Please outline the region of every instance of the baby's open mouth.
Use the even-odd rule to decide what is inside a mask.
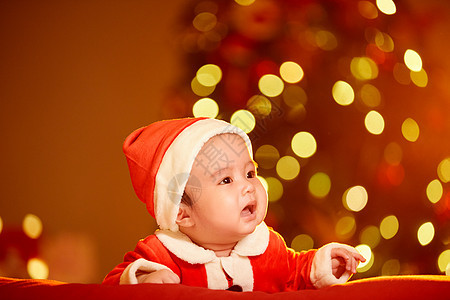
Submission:
[[[245,206],[243,210],[241,212],[241,216],[243,216],[244,217],[253,215],[256,209],[256,204],[254,203],[249,203],[249,204]]]

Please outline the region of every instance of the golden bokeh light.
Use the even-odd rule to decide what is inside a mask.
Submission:
[[[410,74],[411,71],[403,64],[401,63],[396,63],[394,66],[393,71],[393,75],[396,81],[401,84],[406,85],[410,84],[411,81]]]
[[[291,180],[297,177],[300,171],[300,165],[299,163],[294,157],[290,156],[282,156],[278,161],[276,165],[276,171],[279,177],[285,180]]]
[[[275,75],[271,74],[266,74],[261,77],[258,83],[259,90],[265,95],[269,97],[274,97],[278,96],[283,92],[284,86],[282,79]]]
[[[303,131],[295,134],[291,141],[291,147],[293,151],[296,155],[300,157],[305,158],[311,157],[315,153],[317,149],[317,145],[316,141],[314,137],[311,133]]]
[[[43,228],[42,222],[38,216],[31,214],[27,214],[24,219],[22,225],[23,230],[27,236],[33,239],[37,239],[41,235]]]
[[[248,6],[254,3],[256,1],[254,0],[235,0],[236,3],[243,6]]]
[[[344,81],[337,81],[333,86],[332,90],[332,94],[335,101],[340,105],[345,106],[349,105],[354,102],[354,98],[355,96],[354,91],[350,84]]]
[[[266,117],[270,114],[272,110],[272,106],[271,101],[264,96],[262,95],[254,95],[249,99],[247,103],[247,107],[255,116],[262,117]]]
[[[378,13],[377,9],[375,5],[369,1],[359,1],[358,4],[358,10],[361,15],[362,16],[367,19],[375,19],[378,17]]]
[[[400,262],[396,259],[391,259],[384,262],[384,263],[382,267],[381,274],[383,276],[391,276],[400,274],[400,267],[401,269]]]
[[[258,164],[259,167],[266,169],[270,169],[276,166],[276,164],[278,161],[280,157],[280,155],[278,151],[274,146],[266,144],[261,146],[256,150],[255,155],[255,159]]]
[[[430,222],[426,222],[420,226],[417,232],[417,237],[419,242],[422,246],[426,246],[427,245],[432,241],[434,237],[435,231],[433,224]]]
[[[328,31],[324,30],[320,30],[315,33],[315,42],[317,46],[323,50],[330,51],[336,48],[338,44],[336,38],[334,34]]]
[[[360,244],[355,247],[356,249],[366,260],[365,262],[360,262],[357,268],[357,271],[361,273],[368,271],[373,265],[374,261],[374,256],[372,251],[369,245],[364,244]]]
[[[196,4],[194,8],[194,13],[197,14],[201,13],[202,12],[209,12],[215,14],[217,14],[219,8],[217,3],[215,3],[211,1],[204,1]]]
[[[284,101],[289,107],[294,108],[301,104],[301,105],[305,105],[307,102],[307,95],[303,88],[297,85],[288,85],[284,90],[282,96]]]
[[[193,26],[198,30],[204,32],[210,31],[211,30],[216,26],[217,22],[217,17],[213,14],[209,12],[203,12],[196,15],[196,16],[193,21]]]
[[[428,76],[425,70],[422,68],[421,70],[417,72],[413,71],[410,71],[410,77],[412,81],[416,86],[421,87],[426,87],[428,84]]]
[[[301,234],[294,237],[294,238],[291,243],[291,248],[299,252],[302,251],[304,251],[312,249],[314,246],[314,242],[313,240],[309,235],[305,234]]]
[[[377,47],[381,50],[385,52],[392,52],[394,49],[394,43],[392,38],[386,33],[385,33],[378,31],[375,36],[375,43]]]
[[[366,227],[361,231],[360,236],[360,241],[362,244],[366,244],[372,248],[372,249],[376,247],[379,243],[381,239],[380,231],[379,231],[378,227],[372,225]]]
[[[303,104],[299,104],[295,107],[292,107],[292,108],[288,110],[285,116],[285,120],[289,123],[292,124],[300,124],[304,119],[306,115],[306,109],[304,105]]]
[[[353,216],[345,216],[341,218],[340,218],[336,224],[335,228],[335,232],[338,237],[343,240],[345,240],[351,238],[354,234],[356,230],[356,222]]]
[[[266,178],[265,178],[268,188],[267,192],[268,194],[268,201],[271,202],[275,202],[279,200],[282,197],[283,193],[283,186],[281,182],[276,178],[272,177],[268,177]]]
[[[377,135],[381,134],[384,130],[385,124],[384,119],[380,113],[376,111],[372,110],[372,111],[368,112],[365,118],[365,126],[369,133],[376,135]]]
[[[287,82],[292,84],[297,83],[302,80],[304,74],[302,67],[296,63],[291,61],[288,61],[283,63],[280,67],[280,74],[282,79]]]
[[[435,179],[428,184],[426,190],[426,194],[429,201],[433,203],[437,203],[442,197],[443,193],[443,187],[440,181],[436,179]]]
[[[369,26],[370,27],[366,27],[364,31],[365,40],[370,44],[375,44],[376,33],[380,32],[377,28]]]
[[[361,99],[365,105],[371,108],[373,108],[378,107],[381,103],[381,95],[379,91],[376,87],[371,84],[364,84],[361,88],[359,94]]]
[[[345,208],[351,211],[358,212],[362,210],[366,205],[368,201],[368,195],[366,189],[362,186],[357,185],[359,186],[354,186],[350,188],[345,191],[342,198],[343,202]]]
[[[375,62],[371,59],[367,57],[354,57],[351,62],[350,67],[351,72],[353,76],[357,79],[362,80],[370,80],[374,79],[378,77],[378,67]]]
[[[396,6],[393,0],[376,0],[376,4],[379,10],[383,13],[387,15],[391,15],[396,13]]]
[[[450,249],[446,249],[448,250],[445,250],[439,255],[437,263],[438,265],[439,270],[442,272],[446,272],[446,270],[448,270],[450,263]],[[447,275],[449,275],[448,273]]]
[[[1,217],[0,218],[0,235],[3,229],[3,221]]]
[[[402,160],[403,154],[402,148],[401,148],[399,144],[395,142],[391,142],[385,147],[384,152],[384,157],[385,161],[391,165],[399,165]]]
[[[404,58],[404,62],[405,64],[411,71],[418,72],[422,69],[422,60],[420,56],[416,51],[409,49],[405,51]]]
[[[256,124],[256,122],[255,118],[251,112],[247,110],[239,110],[235,112],[234,112],[230,119],[230,123],[235,126],[242,129],[245,133],[247,133],[251,132],[254,128]]]
[[[47,279],[49,274],[49,269],[47,264],[42,260],[38,258],[33,258],[27,261],[27,271],[31,279]]]
[[[208,87],[201,84],[200,83],[197,79],[197,77],[193,77],[195,78],[191,81],[191,88],[193,92],[197,95],[201,97],[205,97],[213,93],[215,89],[215,85],[211,86]]]
[[[200,67],[196,74],[197,79],[200,84],[207,87],[211,87],[217,85],[220,81],[222,77],[222,72],[219,66],[212,64],[207,64],[201,67]]]
[[[267,192],[269,188],[268,184],[265,178],[261,176],[257,175],[257,177],[260,181],[266,191]]]
[[[331,188],[331,181],[329,177],[326,173],[320,172],[313,174],[310,179],[308,185],[308,189],[311,194],[312,195],[317,198],[322,198],[326,197],[329,193]]]
[[[194,117],[205,117],[214,118],[218,115],[219,111],[219,107],[217,103],[213,99],[209,98],[203,98],[201,99],[200,99],[194,104],[192,109]]]
[[[385,239],[390,239],[394,237],[397,233],[399,229],[399,223],[397,217],[393,215],[391,215],[386,217],[381,221],[380,226],[380,230],[381,236]]]
[[[402,124],[401,129],[403,137],[407,140],[411,142],[415,142],[419,138],[420,130],[419,126],[415,120],[411,118],[407,118]]]
[[[439,163],[437,170],[438,176],[441,181],[445,183],[450,182],[450,157],[447,157]]]

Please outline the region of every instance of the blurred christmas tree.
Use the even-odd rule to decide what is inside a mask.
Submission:
[[[262,181],[267,185],[270,203],[266,222],[281,232],[289,245],[298,250],[318,247],[327,242],[336,241],[357,245],[364,255],[371,258],[356,277],[398,274],[440,274],[449,268],[450,258],[450,121],[450,91],[446,83],[450,74],[431,53],[426,36],[447,18],[449,5],[431,1],[427,5],[404,1],[288,0],[228,0],[224,1],[193,1],[186,11],[181,29],[180,46],[186,53],[186,75],[177,83],[162,109],[163,117],[170,118],[190,115],[215,117],[227,120],[247,131],[252,139]]]

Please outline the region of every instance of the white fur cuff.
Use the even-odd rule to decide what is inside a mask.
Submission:
[[[148,273],[164,269],[170,270],[172,272],[167,266],[146,260],[142,258],[140,258],[127,266],[123,272],[120,278],[120,284],[137,284],[138,282],[136,274],[136,272],[140,270],[141,271]]]
[[[322,247],[317,251],[313,260],[310,276],[311,282],[316,288],[320,288],[329,286],[335,284],[343,284],[352,276],[351,272],[347,270],[342,274],[340,278],[336,278],[332,273],[331,250],[335,248],[344,248],[352,252],[357,252],[357,250],[350,246],[344,244],[336,243],[331,243]]]

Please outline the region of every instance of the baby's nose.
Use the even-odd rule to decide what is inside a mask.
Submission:
[[[243,188],[243,194],[247,193],[251,193],[255,191],[255,187],[253,183],[248,180],[246,180],[246,181]]]

